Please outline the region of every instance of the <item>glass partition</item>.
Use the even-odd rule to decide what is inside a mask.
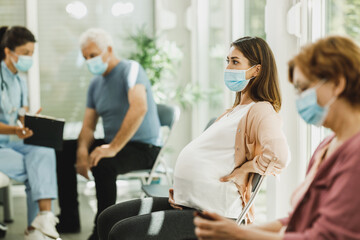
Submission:
[[[114,0],[99,1],[95,0],[71,1],[58,1],[38,0],[38,19],[40,71],[41,104],[43,108],[43,114],[66,119],[66,123],[64,135],[65,138],[77,138],[81,127],[86,103],[87,90],[92,76],[87,70],[82,56],[80,50],[78,41],[80,34],[89,28],[96,27],[102,28],[109,32],[112,36],[114,41],[114,50],[120,58],[124,58],[128,57],[133,47],[129,42],[127,37],[139,28],[145,26],[149,32],[153,32],[153,1],[130,0],[125,3]],[[97,137],[101,137],[102,133],[102,127],[97,127]]]

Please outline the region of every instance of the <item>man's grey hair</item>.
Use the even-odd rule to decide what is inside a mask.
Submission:
[[[81,35],[79,40],[81,49],[83,49],[89,42],[93,42],[94,43],[103,51],[109,46],[113,47],[113,42],[112,38],[109,33],[102,29],[98,28],[90,28]]]

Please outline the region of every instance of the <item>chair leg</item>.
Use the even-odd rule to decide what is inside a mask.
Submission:
[[[146,177],[141,177],[141,183],[142,185],[146,185],[147,179],[146,181]]]
[[[13,222],[13,218],[14,214],[12,197],[11,190],[11,184],[3,189],[3,198],[4,216],[4,222],[9,223]]]

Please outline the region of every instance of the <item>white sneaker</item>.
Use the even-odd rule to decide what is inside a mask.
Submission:
[[[59,234],[56,229],[56,225],[59,221],[57,217],[56,218],[52,212],[42,212],[44,213],[39,213],[34,220],[31,225],[33,227],[45,235],[53,239],[55,239],[59,238]]]
[[[53,238],[51,238],[43,234],[43,233],[36,229],[32,230],[25,230],[25,233],[24,240],[53,240]]]

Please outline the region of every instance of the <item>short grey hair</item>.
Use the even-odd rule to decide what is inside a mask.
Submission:
[[[81,49],[83,49],[89,42],[93,42],[94,43],[103,51],[109,46],[113,47],[113,42],[112,38],[109,33],[102,29],[98,28],[91,28],[81,34],[79,41]]]

